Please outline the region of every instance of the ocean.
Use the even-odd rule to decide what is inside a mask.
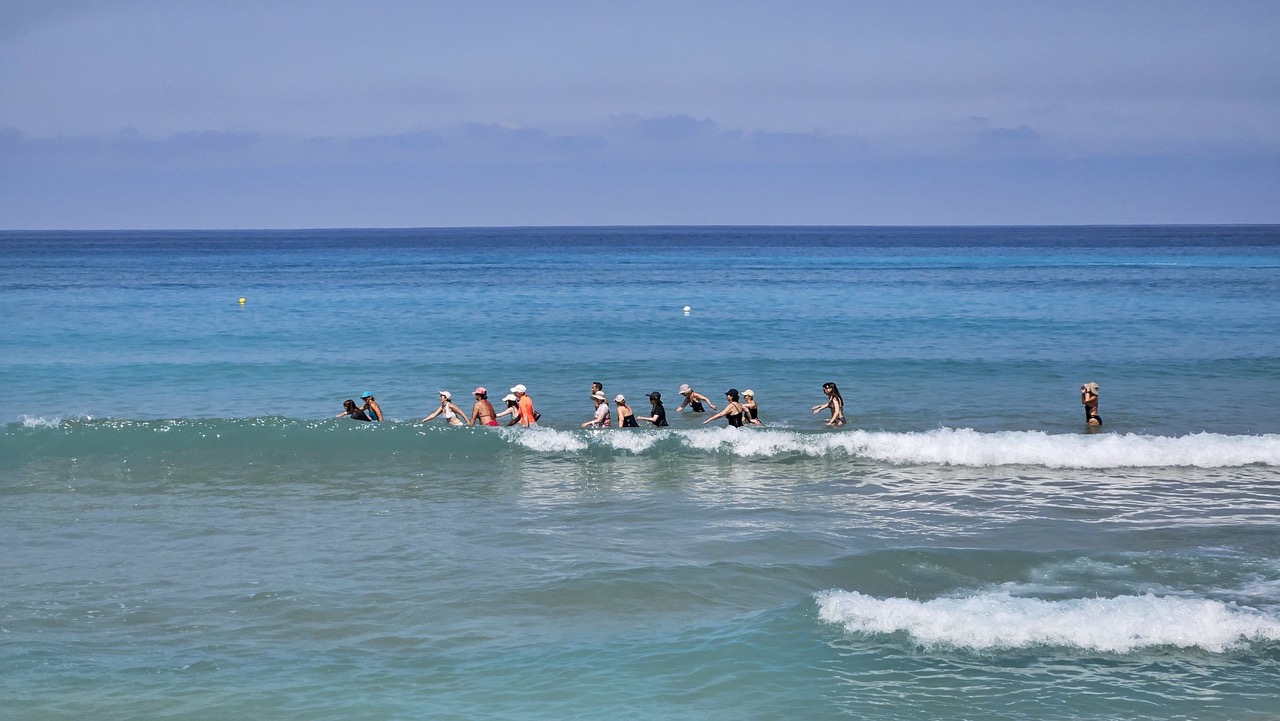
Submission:
[[[972,228],[693,227],[0,233],[0,318],[0,719],[1200,719],[1280,719],[1280,226]],[[446,389],[467,412],[480,384],[494,401],[524,383],[543,418],[533,429],[420,424]],[[592,380],[647,414],[649,392],[662,393],[671,427],[587,429]],[[738,429],[677,408],[682,383],[722,405],[726,389],[754,389],[763,426]],[[380,425],[334,417],[369,390],[387,417]],[[849,423],[827,428],[822,383],[838,383]],[[1079,387],[1097,381],[1102,427],[1086,427]]]

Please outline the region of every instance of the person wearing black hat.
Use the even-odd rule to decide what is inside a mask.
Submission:
[[[725,392],[727,400],[725,408],[704,421],[705,424],[723,417],[727,420],[729,426],[741,428],[744,424],[744,419],[748,418],[747,412],[744,406],[739,402],[739,393],[737,389],[732,388]]]
[[[635,416],[636,419],[646,421],[651,423],[658,427],[664,427],[668,426],[665,409],[661,400],[661,394],[657,390],[647,395],[651,403],[652,415],[647,417]]]

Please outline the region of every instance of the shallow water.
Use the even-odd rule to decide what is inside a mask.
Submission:
[[[1280,666],[1280,232],[1273,228],[669,229],[0,234],[0,376],[12,402],[0,442],[0,693],[11,718],[788,718],[1274,718]],[[676,386],[688,381],[719,404],[725,387],[755,388],[767,427],[736,431],[673,412],[671,429],[584,431],[591,379],[637,400],[657,388],[674,411]],[[545,417],[540,430],[418,426],[441,387],[461,398],[478,383],[500,393],[525,382]],[[342,399],[372,388],[392,421],[377,426],[334,419]],[[809,413],[827,379],[841,383],[851,424],[833,431]],[[1076,390],[1085,379],[1101,383],[1103,432],[1086,433]]]

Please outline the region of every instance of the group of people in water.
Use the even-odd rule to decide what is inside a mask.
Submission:
[[[472,392],[475,399],[470,414],[455,403],[450,390],[439,391],[440,405],[419,422],[429,422],[440,417],[451,425],[513,426],[518,425],[527,427],[536,424],[540,417],[523,384],[513,386],[502,400],[507,406],[503,411],[496,411],[484,386],[478,387]],[[580,425],[584,428],[607,428],[615,425],[621,428],[638,427],[641,420],[655,427],[669,426],[660,391],[653,391],[646,396],[650,404],[648,415],[639,415],[632,409],[624,395],[616,394],[612,408],[600,382],[592,382],[590,397],[595,406],[592,417]],[[704,420],[706,424],[723,418],[731,428],[761,424],[759,407],[752,389],[739,392],[735,387],[725,391],[725,407],[719,408],[706,396],[694,390],[686,383],[677,390],[682,399],[675,412],[682,412],[686,407],[695,413],[716,412]],[[367,391],[360,396],[361,404],[350,398],[343,402],[344,411],[336,415],[359,421],[380,422],[385,418],[372,392]],[[826,409],[831,413],[827,426],[839,426],[845,423],[843,399],[835,383],[829,382],[822,385],[827,401],[812,408],[814,415]]]
[[[489,400],[487,388],[481,386],[472,391],[475,401],[469,414],[454,402],[450,390],[439,391],[440,406],[420,421],[425,423],[441,417],[450,425],[514,426],[518,425],[526,427],[536,424],[540,417],[523,384],[518,384],[501,400],[507,405],[500,413]],[[624,395],[618,393],[613,399],[614,408],[610,408],[609,401],[599,381],[591,383],[590,397],[595,406],[592,417],[579,425],[583,428],[607,428],[615,425],[620,428],[635,428],[642,421],[657,427],[668,426],[667,416],[660,392],[655,390],[647,395],[650,405],[648,415],[639,415],[632,409]],[[693,390],[687,383],[677,389],[682,400],[675,412],[681,412],[687,407],[694,413],[717,411],[702,422],[706,424],[724,418],[730,427],[761,425],[759,405],[751,388],[740,392],[734,387],[726,391],[724,408],[719,408],[706,396]],[[834,381],[821,385],[826,401],[811,408],[812,415],[829,410],[828,427],[841,426],[846,422],[843,397]],[[336,416],[361,421],[381,422],[384,418],[381,409],[372,393],[367,391],[361,395],[361,405],[350,399],[343,402],[344,411]],[[1081,385],[1081,398],[1088,426],[1100,426],[1102,422],[1098,410],[1099,384],[1091,381]]]

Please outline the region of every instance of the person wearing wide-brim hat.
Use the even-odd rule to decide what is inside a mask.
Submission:
[[[591,394],[591,398],[595,404],[595,411],[592,419],[582,423],[579,427],[586,428],[601,428],[610,427],[611,423],[610,418],[610,411],[605,394],[601,391],[596,391]]]

